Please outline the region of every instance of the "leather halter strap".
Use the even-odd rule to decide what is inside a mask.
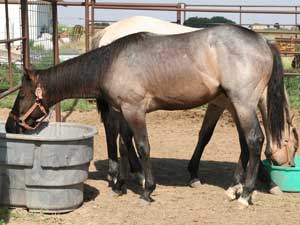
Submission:
[[[40,87],[40,85],[38,85],[35,92],[36,98],[35,102],[23,116],[17,117],[14,113],[10,112],[9,117],[13,119],[21,126],[28,130],[34,130],[40,126],[42,121],[48,116],[48,114],[45,108],[42,104],[42,90]],[[44,114],[39,120],[37,124],[33,127],[32,127],[26,123],[26,119],[32,114],[32,112],[37,108]]]

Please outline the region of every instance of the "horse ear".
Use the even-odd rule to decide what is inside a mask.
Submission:
[[[24,76],[30,80],[35,81],[37,77],[35,71],[24,67]]]

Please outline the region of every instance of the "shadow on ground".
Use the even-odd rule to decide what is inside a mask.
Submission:
[[[170,186],[187,186],[189,181],[189,174],[187,170],[187,167],[189,160],[178,159],[168,158],[152,158],[151,160],[153,167],[153,171],[157,184],[161,185]],[[209,161],[201,161],[200,165],[199,174],[202,183],[217,186],[226,189],[231,184],[233,172],[236,164],[231,162]],[[108,164],[107,160],[100,160],[95,162],[96,172],[92,172],[88,175],[90,179],[101,180],[106,180],[106,176],[108,168],[107,166]],[[128,184],[129,188],[132,182],[130,180]]]
[[[97,189],[87,184],[84,184],[84,202],[94,201],[96,197],[100,194],[100,191]]]

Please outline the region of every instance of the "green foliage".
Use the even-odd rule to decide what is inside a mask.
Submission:
[[[235,24],[235,22],[224,17],[218,16],[214,16],[216,17],[212,17],[210,20],[210,23],[217,24],[223,24],[221,23],[230,24]]]
[[[67,31],[69,35],[72,31],[73,27],[72,26],[68,26],[63,24],[58,24],[58,33],[60,33],[64,31]]]
[[[68,111],[74,110],[89,111],[96,108],[95,104],[91,101],[86,99],[79,99],[77,100],[73,99],[69,99],[61,102],[61,109],[63,112]],[[0,100],[0,108],[12,108],[16,97],[17,96],[17,92],[13,93]]]
[[[287,89],[289,97],[290,103],[291,108],[300,108],[300,77],[298,76],[295,76],[291,77],[285,77],[284,82],[285,80],[285,85]]]
[[[75,109],[78,110],[85,111],[89,111],[96,108],[95,105],[96,104],[91,103],[89,100],[85,99],[69,99],[61,102],[61,108],[63,112],[66,111],[70,111]]]
[[[46,51],[44,47],[42,45],[38,45],[34,46],[34,40],[30,40],[29,43],[30,52],[41,52]]]
[[[110,24],[106,22],[101,22],[99,23],[100,22],[96,23],[95,22],[95,26],[109,26]]]
[[[216,24],[228,23],[229,24],[235,24],[235,22],[220,16],[216,16],[211,18],[199,17],[191,17],[184,22],[184,25],[197,28],[201,28],[206,27],[213,26]]]
[[[0,225],[6,225],[9,220],[9,218],[10,212],[8,208],[4,207],[3,207],[1,208],[0,209]]]
[[[53,53],[51,53],[53,52],[49,53],[37,60],[37,63],[34,63],[33,68],[34,69],[44,69],[49,68],[49,67],[54,65]]]
[[[8,74],[9,70],[8,65],[0,65],[0,90],[7,89],[9,88],[9,76]],[[21,79],[22,73],[23,72],[19,69],[17,67],[15,64],[12,64],[13,76],[14,85],[19,84]]]

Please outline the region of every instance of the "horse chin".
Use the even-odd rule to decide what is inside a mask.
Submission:
[[[5,125],[5,129],[7,133],[21,134],[25,132],[24,131],[22,127],[17,124],[17,122],[10,118],[8,118],[6,123]]]

